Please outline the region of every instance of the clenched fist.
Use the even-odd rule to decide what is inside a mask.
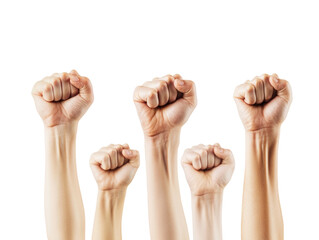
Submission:
[[[33,88],[32,93],[36,106],[38,112],[47,127],[52,127],[65,124],[74,121],[78,121],[84,114],[92,103],[93,101],[93,90],[90,82],[88,78],[81,76],[74,70],[69,73],[56,73],[36,83]]]
[[[182,158],[182,164],[185,174],[188,183],[191,190],[192,195],[197,196],[201,196],[207,194],[221,193],[230,180],[234,170],[235,165],[233,156],[231,151],[220,147],[219,144],[211,145],[206,146],[201,144],[193,147],[189,149],[185,150],[184,154]]]
[[[153,136],[167,131],[176,127],[180,127],[185,123],[196,106],[197,103],[195,85],[192,81],[182,79],[180,75],[177,74],[173,76],[169,75],[160,78],[156,78],[149,82],[145,82],[142,86],[138,86],[135,90],[134,95],[134,100],[144,133],[147,136]]]
[[[128,186],[132,180],[139,166],[139,152],[135,150],[131,150],[127,144],[123,145],[115,145],[111,144],[111,145],[102,148],[97,152],[93,154],[90,159],[90,163],[91,169],[100,190],[104,191],[124,188]]]
[[[253,131],[280,126],[286,117],[292,100],[292,92],[289,83],[285,80],[279,78],[277,74],[269,75],[265,74],[261,76],[257,77],[252,80],[240,85],[235,89],[234,96],[240,117],[245,127],[246,131]]]

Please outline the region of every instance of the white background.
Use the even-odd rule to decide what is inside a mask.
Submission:
[[[289,80],[293,88],[294,100],[287,118],[282,127],[279,157],[279,184],[286,239],[319,239],[319,203],[318,110],[319,24],[318,8],[314,1],[64,1],[0,1],[0,115],[0,186],[0,239],[46,239],[43,200],[44,174],[44,148],[42,123],[36,112],[30,92],[33,84],[44,77],[55,72],[69,71],[74,68],[81,74],[89,77],[94,85],[95,102],[80,122],[77,141],[77,155],[78,173],[86,215],[86,231],[88,240],[91,236],[97,191],[96,184],[91,174],[88,162],[91,153],[110,143],[127,143],[141,151],[141,166],[127,193],[123,218],[123,239],[149,239],[144,151],[142,132],[132,99],[132,94],[136,86],[157,76],[179,73],[186,79],[195,80],[198,93],[198,105],[182,132],[179,157],[185,148],[201,143],[210,144],[218,142],[224,147],[232,149],[236,162],[236,169],[231,181],[225,190],[223,206],[223,227],[224,239],[233,240],[240,239],[241,207],[244,167],[244,132],[232,96],[235,86],[260,74],[276,72],[280,77]],[[182,198],[190,234],[192,230],[190,195],[181,167],[179,173]]]

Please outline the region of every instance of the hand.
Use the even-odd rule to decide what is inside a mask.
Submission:
[[[144,83],[143,85],[136,88],[134,94],[134,100],[141,123],[145,135],[151,137],[177,127],[181,127],[188,119],[195,107],[197,103],[195,85],[192,81],[182,79],[180,75],[177,74],[173,76],[167,75],[161,78],[156,78],[151,81]]]
[[[56,73],[36,83],[33,88],[32,93],[36,106],[38,112],[47,127],[52,127],[69,123],[73,121],[78,121],[84,114],[92,103],[93,101],[93,90],[90,82],[88,78],[81,76],[74,70],[69,73]]]
[[[286,117],[292,100],[292,92],[289,83],[285,80],[279,79],[277,74],[269,75],[265,74],[261,76],[256,77],[252,80],[240,85],[235,89],[234,98],[237,105],[238,111],[245,128],[248,131],[253,131],[280,126]]]
[[[123,145],[115,145],[111,144],[111,145],[102,148],[91,156],[90,163],[91,169],[100,190],[104,191],[125,188],[129,185],[133,178],[139,166],[139,152],[135,150],[131,150],[127,144]]]
[[[206,146],[201,144],[193,147],[190,149],[185,150],[184,154],[182,158],[182,164],[187,181],[191,190],[192,195],[197,196],[201,196],[209,194],[221,193],[230,180],[234,170],[235,165],[233,156],[231,151],[220,147],[219,144],[211,145]]]

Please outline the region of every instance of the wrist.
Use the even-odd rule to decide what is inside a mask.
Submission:
[[[65,135],[75,135],[73,134],[77,132],[78,123],[77,121],[73,121],[68,123],[59,125],[51,126],[44,125],[45,132],[46,134],[50,134],[62,136]]]
[[[280,131],[280,127],[282,126],[278,125],[276,126],[270,127],[258,129],[256,130],[247,130],[245,131],[246,135],[256,136],[261,135],[265,136],[270,137],[279,133]]]
[[[192,195],[192,205],[194,237],[195,240],[210,239],[222,239],[222,206],[223,192],[215,194],[206,194],[198,196]]]
[[[193,202],[195,202],[199,205],[204,204],[206,205],[208,203],[213,203],[213,205],[217,205],[215,206],[221,205],[223,197],[223,191],[216,193],[209,193],[201,195],[196,195],[192,194],[191,198]]]
[[[104,197],[106,199],[113,199],[118,198],[125,197],[127,188],[126,187],[124,188],[112,189],[108,190],[104,190],[99,188],[98,192],[99,196]]]
[[[176,128],[166,131],[162,132],[158,134],[151,136],[144,134],[145,143],[150,144],[154,144],[159,145],[157,144],[163,145],[164,143],[164,145],[169,142],[179,143],[179,139],[181,130],[181,128]]]
[[[105,209],[110,212],[121,211],[123,207],[126,194],[126,188],[124,189],[102,190],[99,190],[98,193],[98,201],[100,205],[104,206],[104,210]]]

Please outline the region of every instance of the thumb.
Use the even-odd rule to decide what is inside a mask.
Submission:
[[[292,99],[292,91],[289,82],[285,80],[279,78],[277,74],[274,74],[270,76],[269,81],[273,88],[277,91],[277,95],[289,103],[291,103]]]
[[[80,76],[76,70],[72,70],[70,73],[70,81],[72,85],[78,89],[79,89],[79,95],[89,102],[93,102],[93,89],[90,81],[87,77],[81,76]]]
[[[219,158],[222,160],[221,163],[222,164],[234,164],[234,158],[232,152],[230,150],[221,148],[219,145],[215,145],[214,150],[214,154]]]
[[[196,91],[195,83],[193,81],[189,80],[184,80],[180,78],[175,78],[174,85],[177,90],[183,94],[183,98],[189,102],[196,106],[197,102]]]
[[[139,152],[136,150],[128,149],[126,148],[122,150],[122,154],[127,160],[128,158],[128,163],[126,164],[128,164],[135,168],[138,168],[140,164],[139,157]]]

